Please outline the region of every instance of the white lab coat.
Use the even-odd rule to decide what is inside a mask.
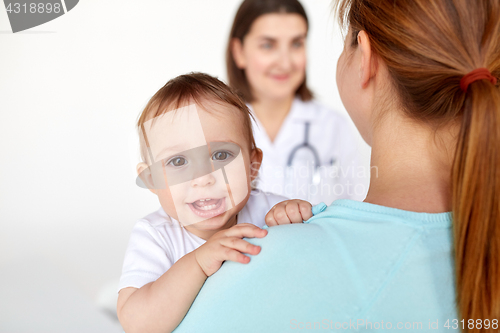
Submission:
[[[336,199],[342,199],[364,200],[368,189],[369,175],[369,165],[361,165],[362,159],[357,148],[358,144],[354,126],[342,115],[313,101],[305,102],[295,97],[290,111],[274,141],[271,142],[264,128],[254,114],[253,131],[257,147],[263,150],[263,160],[256,183],[257,187],[265,191],[282,195],[290,198],[307,200],[313,204],[323,202],[328,205]],[[316,149],[321,164],[319,168],[315,168],[314,155],[309,149],[299,149],[293,159],[292,167],[286,167],[292,150],[305,142],[305,122],[310,122],[308,143]],[[252,112],[251,105],[248,105]]]

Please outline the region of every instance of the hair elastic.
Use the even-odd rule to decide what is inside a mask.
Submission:
[[[475,81],[484,79],[489,80],[494,86],[497,82],[497,78],[495,78],[487,68],[478,68],[474,70],[463,76],[461,80],[460,81],[460,86],[462,90],[462,91],[466,92],[469,85]]]

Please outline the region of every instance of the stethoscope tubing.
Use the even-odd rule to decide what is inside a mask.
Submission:
[[[321,164],[318,152],[317,151],[313,146],[309,144],[309,134],[310,122],[307,121],[303,124],[305,124],[304,138],[304,142],[300,144],[293,148],[289,155],[287,162],[287,167],[291,167],[295,156],[297,152],[301,149],[305,149],[309,150],[312,154],[314,159],[314,166],[315,170],[317,170]]]

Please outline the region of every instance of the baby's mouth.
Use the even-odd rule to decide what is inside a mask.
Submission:
[[[226,208],[225,198],[215,199],[209,198],[201,199],[188,204],[192,211],[198,216],[205,218],[210,218],[221,214],[225,212]]]

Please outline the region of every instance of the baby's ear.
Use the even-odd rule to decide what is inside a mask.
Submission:
[[[250,156],[250,174],[251,180],[253,180],[257,177],[262,161],[263,157],[263,153],[261,149],[257,148],[254,148],[251,153]]]
[[[138,176],[137,184],[141,187],[144,187],[149,189],[152,193],[156,194],[155,188],[152,175],[151,170],[146,163],[142,162],[141,162],[137,165],[136,169]],[[139,183],[142,181],[142,184]]]

